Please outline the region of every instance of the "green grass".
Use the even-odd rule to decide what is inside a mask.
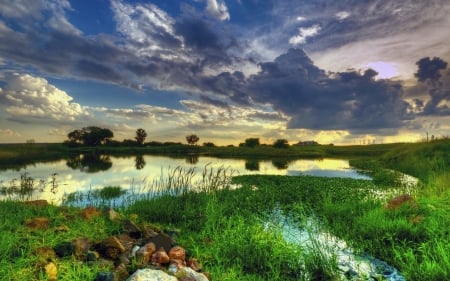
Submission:
[[[211,272],[213,280],[338,280],[335,259],[326,256],[318,244],[312,252],[283,240],[281,229],[271,228],[269,232],[264,226],[269,213],[278,208],[301,222],[306,216],[313,215],[321,221],[326,229],[344,240],[356,250],[367,253],[385,261],[399,269],[408,280],[447,280],[450,273],[450,208],[448,140],[428,143],[399,144],[349,148],[319,147],[307,148],[311,152],[357,156],[354,165],[367,170],[374,176],[375,181],[305,176],[233,176],[232,183],[241,185],[239,189],[219,188],[230,180],[233,172],[224,168],[216,170],[205,167],[202,182],[192,182],[192,171],[176,169],[169,171],[159,181],[146,186],[149,196],[143,198],[133,197],[118,209],[125,218],[133,218],[139,223],[150,223],[180,229],[178,242],[201,261],[205,270]],[[85,236],[97,240],[119,232],[120,225],[101,216],[88,223],[77,216],[78,208],[49,206],[42,208],[25,206],[18,201],[0,201],[0,214],[7,214],[0,223],[0,275],[8,280],[47,280],[42,271],[42,263],[33,253],[37,247],[48,246],[52,247],[62,242]],[[418,190],[413,195],[418,204],[391,210],[385,208],[386,201],[395,196],[410,191],[399,183],[397,175],[386,169],[393,169],[411,174],[422,180]],[[97,266],[88,266],[71,258],[58,259],[58,280],[94,280],[97,271],[105,270]],[[51,228],[43,231],[31,231],[22,224],[26,219],[39,216],[51,217]],[[123,193],[119,187],[107,187],[95,193],[103,200]],[[53,228],[66,223],[70,229],[68,233],[55,233]],[[185,184],[197,184],[198,188],[194,193],[184,188]]]

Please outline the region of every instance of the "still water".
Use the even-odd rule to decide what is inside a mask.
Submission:
[[[347,177],[361,179],[370,179],[351,168],[347,160],[333,159],[325,159],[315,160],[307,159],[287,161],[279,160],[268,161],[260,160],[228,159],[222,159],[207,157],[190,156],[183,158],[174,158],[159,156],[144,155],[128,157],[114,157],[105,155],[97,156],[81,156],[49,163],[38,163],[19,170],[6,170],[0,171],[0,184],[4,187],[10,186],[14,180],[16,185],[20,182],[20,177],[25,173],[34,180],[36,186],[40,182],[46,182],[45,190],[34,195],[32,199],[46,199],[57,203],[65,194],[80,191],[94,190],[108,186],[119,186],[124,189],[133,188],[141,188],[164,176],[171,169],[178,167],[187,169],[194,168],[197,174],[201,174],[205,167],[216,169],[224,168],[229,171],[233,171],[233,175],[257,174],[284,175],[298,175],[302,174],[318,176],[339,177]],[[57,188],[51,190],[52,186]]]

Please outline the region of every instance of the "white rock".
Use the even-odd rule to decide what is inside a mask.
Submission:
[[[189,267],[184,267],[179,270],[180,274],[184,276],[184,275],[188,277],[193,278],[197,281],[209,281],[207,277],[203,274],[195,271],[191,268]]]
[[[138,270],[130,276],[127,280],[128,281],[177,281],[177,278],[168,274],[163,271],[159,270],[147,269],[141,269],[139,270]]]

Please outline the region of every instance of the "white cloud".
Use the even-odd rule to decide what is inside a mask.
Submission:
[[[347,18],[351,15],[351,13],[346,11],[341,11],[335,14],[335,15],[337,19],[342,20],[346,19]]]
[[[20,133],[14,131],[14,130],[8,128],[6,129],[0,129],[0,135],[2,139],[6,137],[19,137],[21,136]]]
[[[297,45],[306,43],[306,39],[309,37],[316,36],[321,29],[320,25],[317,25],[317,24],[310,27],[305,27],[307,28],[301,27],[299,28],[299,32],[297,35],[293,36],[289,39],[289,44],[293,45]]]
[[[228,8],[223,0],[206,0],[207,6],[206,5],[206,10],[207,14],[222,21],[230,19],[230,15],[228,11]]]
[[[16,0],[12,1],[8,0],[0,0],[0,14],[8,18],[12,18],[20,21],[22,27],[32,26],[31,21],[44,22],[51,28],[62,32],[80,35],[81,31],[71,24],[66,17],[66,11],[72,9],[69,0],[35,0],[31,1],[25,0]]]
[[[6,75],[5,79],[6,85],[0,92],[0,100],[3,106],[6,106],[6,112],[15,117],[30,117],[50,119],[61,121],[72,121],[81,116],[87,116],[89,115],[80,104],[72,102],[73,98],[63,91],[48,83],[48,81],[42,78],[36,77],[26,74],[16,74]]]

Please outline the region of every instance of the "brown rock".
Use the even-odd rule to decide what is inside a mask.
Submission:
[[[125,248],[121,242],[120,242],[118,238],[114,236],[110,236],[102,242],[103,246],[106,248],[113,248],[118,249],[120,253],[121,253],[125,252]]]
[[[55,227],[55,232],[67,232],[69,231],[69,227],[66,225],[65,224]]]
[[[125,264],[124,263],[120,263],[115,269],[114,271],[115,273],[115,280],[118,281],[125,281],[129,277],[129,273]]]
[[[105,257],[110,259],[115,260],[119,258],[121,254],[121,252],[116,248],[111,247],[107,247],[105,250],[104,255],[105,253]]]
[[[201,265],[196,258],[190,258],[187,262],[187,266],[188,266],[193,269],[193,270],[198,272],[202,270],[202,266]]]
[[[81,258],[79,257],[84,257],[88,252],[91,245],[91,242],[87,239],[89,238],[82,237],[74,240],[73,241],[74,249],[74,253],[76,257]]]
[[[118,236],[117,237],[117,238],[124,247],[125,249],[125,251],[131,251],[132,248],[135,242],[136,241],[127,234],[122,234]]]
[[[122,227],[123,231],[133,238],[140,238],[142,235],[141,230],[135,223],[130,220],[125,220],[124,222],[123,220]]]
[[[183,262],[185,259],[185,249],[179,246],[176,246],[171,248],[168,255],[169,255],[170,259],[182,260]]]
[[[49,247],[40,247],[35,250],[35,254],[39,257],[39,260],[44,261],[51,261],[56,259],[56,253],[53,248]]]
[[[155,245],[157,249],[164,248],[165,252],[169,252],[174,242],[171,237],[166,234],[161,232],[157,235],[146,240],[149,242],[153,242]]]
[[[49,227],[50,223],[50,219],[46,217],[35,217],[37,218],[28,219],[25,221],[25,225],[30,228],[33,229],[37,229],[41,230],[46,229]]]
[[[86,220],[91,220],[91,219],[100,215],[101,215],[101,213],[97,208],[90,206],[89,206],[82,210],[81,210],[79,214],[80,216],[81,217]]]
[[[156,249],[154,243],[150,242],[141,247],[136,253],[136,259],[139,264],[145,265],[149,263],[152,258],[153,253],[157,250]]]
[[[399,209],[400,207],[409,205],[409,207],[414,209],[418,208],[418,204],[417,203],[411,195],[407,194],[402,194],[404,195],[397,196],[393,198],[387,203],[386,208],[386,209],[393,210]]]
[[[165,264],[169,263],[170,259],[167,253],[163,247],[160,248],[160,249],[155,252],[152,256],[151,262],[154,264],[158,265]]]

